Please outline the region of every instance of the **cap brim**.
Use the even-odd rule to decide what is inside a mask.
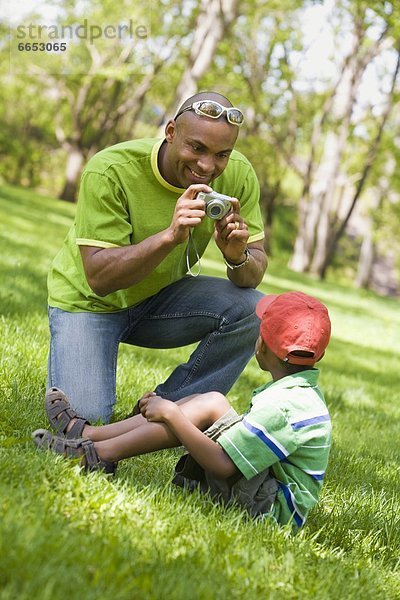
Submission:
[[[268,295],[261,298],[256,307],[256,313],[259,318],[262,319],[264,313],[267,308],[278,296],[279,295]]]

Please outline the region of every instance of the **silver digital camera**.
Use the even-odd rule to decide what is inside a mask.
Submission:
[[[223,218],[231,209],[231,198],[227,196],[214,191],[208,193],[202,192],[198,193],[197,197],[205,202],[205,211],[208,217],[215,220],[219,220]]]

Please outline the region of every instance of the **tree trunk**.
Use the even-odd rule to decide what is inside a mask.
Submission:
[[[372,225],[370,218],[366,231],[365,231],[359,257],[358,269],[356,279],[356,286],[359,288],[363,288],[368,289],[370,283],[375,253],[375,245],[373,240]]]
[[[315,226],[312,219],[308,216],[314,213],[318,215],[318,202],[314,207],[310,201],[310,192],[313,180],[314,171],[317,167],[317,151],[322,139],[324,125],[331,111],[339,81],[325,101],[322,109],[322,113],[316,120],[313,127],[310,144],[310,151],[303,177],[303,188],[299,206],[299,218],[298,231],[295,242],[293,254],[289,263],[289,267],[297,272],[304,272],[308,270],[311,262],[315,241]]]
[[[226,34],[229,27],[236,17],[238,4],[238,0],[202,0],[192,45],[187,66],[182,76],[175,98],[175,106],[178,107],[189,97],[197,92],[199,79],[205,74],[211,63],[217,46]]]
[[[66,168],[65,183],[63,190],[62,190],[57,198],[70,202],[75,202],[78,188],[81,171],[85,158],[84,154],[80,148],[76,146],[69,146],[68,151]]]
[[[356,287],[369,289],[373,272],[373,268],[376,255],[376,249],[374,239],[374,216],[381,208],[385,199],[390,192],[391,181],[396,169],[396,160],[391,156],[385,163],[383,175],[378,182],[377,186],[372,191],[372,199],[368,215],[367,214],[364,234],[360,252],[356,282]]]
[[[279,197],[280,191],[280,181],[278,181],[272,187],[265,184],[260,186],[260,203],[264,220],[264,232],[265,236],[264,241],[264,248],[267,254],[271,256],[271,246],[272,228],[277,198]]]
[[[315,126],[311,143],[310,155],[304,187],[299,209],[299,227],[290,264],[291,269],[302,272],[310,271],[323,277],[327,262],[327,255],[331,246],[332,222],[337,219],[338,203],[337,199],[341,179],[343,179],[342,162],[350,132],[351,120],[358,90],[362,77],[368,64],[379,51],[382,40],[386,34],[386,28],[378,40],[365,49],[365,37],[366,29],[361,16],[354,24],[352,49],[344,62],[338,83],[325,104],[322,116]],[[324,140],[320,162],[316,164],[316,148],[321,144],[323,132],[322,125],[328,116],[333,122]]]
[[[333,129],[329,131],[325,139],[323,155],[319,166],[315,173],[310,192],[311,204],[314,208],[311,219],[310,228],[312,227],[315,238],[315,245],[309,270],[313,273],[320,275],[321,269],[325,261],[331,229],[330,213],[336,214],[335,200],[341,169],[342,160],[350,133],[350,127],[351,119],[358,89],[365,67],[357,56],[363,40],[363,33],[360,37],[356,36],[353,45],[353,55],[343,70],[340,84],[337,88],[332,108],[332,113],[336,122],[340,124],[338,130]]]
[[[376,255],[376,251],[374,239],[374,214],[380,207],[383,201],[384,196],[388,190],[388,185],[387,185],[371,190],[371,203],[370,208],[365,220],[365,225],[359,258],[358,267],[355,283],[358,288],[369,289],[372,273],[374,261]]]
[[[332,231],[329,238],[326,239],[325,254],[324,260],[320,264],[317,272],[321,279],[325,277],[326,271],[334,256],[337,246],[339,240],[344,233],[351,216],[358,201],[363,191],[369,174],[377,155],[385,126],[393,106],[394,94],[398,75],[400,71],[400,49],[397,49],[397,58],[395,70],[392,76],[392,82],[385,109],[381,118],[375,138],[372,140],[370,149],[365,160],[363,170],[360,178],[357,184],[354,195],[346,214],[342,221],[336,220],[336,226]]]

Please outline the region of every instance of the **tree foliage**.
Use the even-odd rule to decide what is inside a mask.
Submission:
[[[386,249],[383,231],[395,231],[399,221],[399,177],[396,169],[388,169],[399,153],[398,121],[399,87],[396,68],[400,30],[394,1],[360,0],[313,1],[309,0],[197,0],[161,0],[151,3],[113,2],[109,0],[57,0],[58,14],[53,22],[58,26],[94,25],[103,27],[103,35],[94,40],[75,37],[68,45],[68,57],[52,53],[37,55],[15,52],[15,39],[1,24],[1,50],[12,57],[10,68],[1,67],[0,110],[1,177],[7,181],[54,191],[57,184],[60,197],[74,201],[81,169],[88,158],[103,147],[136,136],[157,135],[183,98],[201,89],[216,89],[244,109],[247,127],[241,133],[237,147],[251,159],[259,176],[268,252],[273,248],[274,222],[282,204],[297,209],[297,234],[292,241],[291,268],[301,271],[309,271],[323,278],[340,256],[343,236],[360,252],[359,285],[373,284],[374,263]],[[111,38],[104,35],[105,25],[124,26],[130,23],[147,27],[149,35],[140,39],[135,33]],[[323,13],[322,32],[309,33],[310,16]],[[321,52],[321,69],[309,60]],[[23,23],[41,21],[39,15],[29,15]],[[370,95],[368,81],[376,81],[376,90]]]

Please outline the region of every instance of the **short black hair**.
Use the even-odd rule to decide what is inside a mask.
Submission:
[[[314,367],[313,366],[307,365],[292,364],[287,361],[282,360],[277,357],[281,364],[282,369],[289,375],[309,369]],[[307,351],[295,351],[291,354],[298,357],[302,357],[303,356],[309,358],[313,356],[313,354]]]
[[[219,103],[224,106],[229,107],[233,106],[230,100],[223,95],[217,92],[209,91],[203,91],[196,94],[186,99],[176,112],[177,114],[190,105],[197,101],[206,100],[213,100]]]

